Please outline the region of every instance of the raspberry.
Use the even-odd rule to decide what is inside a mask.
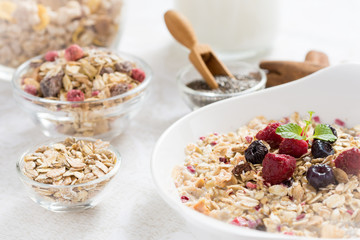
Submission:
[[[257,141],[252,142],[249,146],[245,151],[245,157],[248,162],[255,164],[261,164],[265,156],[268,152],[268,151],[267,147],[259,140],[255,140]]]
[[[75,44],[72,44],[74,45],[70,45],[66,50],[65,48],[65,54],[64,56],[67,61],[75,61],[83,57],[84,54],[82,48],[79,46]]]
[[[279,147],[279,153],[281,154],[285,154],[298,158],[307,153],[308,149],[308,144],[305,140],[301,140],[285,138],[281,143]]]
[[[263,177],[265,181],[273,185],[275,184],[279,184],[284,181],[290,178],[293,174],[296,167],[296,159],[293,157],[288,155],[282,154],[276,154],[268,153],[265,157],[262,164],[263,165],[262,174]]]
[[[145,74],[143,70],[137,68],[133,68],[135,69],[132,69],[132,72],[131,77],[136,80],[140,82],[143,82],[145,78]]]
[[[45,55],[44,57],[46,61],[51,61],[49,62],[55,61],[55,60],[58,56],[58,52],[56,51],[48,51]]]
[[[261,130],[256,134],[256,138],[260,140],[263,140],[268,143],[271,147],[272,148],[278,148],[283,139],[281,136],[275,133],[276,130],[281,124],[278,122],[274,123],[271,123],[267,125],[267,127],[262,130]]]
[[[70,90],[67,94],[67,100],[70,101],[83,101],[85,98],[84,94],[81,90],[75,89]]]
[[[32,85],[28,85],[30,84],[26,85],[25,84],[24,91],[32,95],[36,96],[38,93],[38,91],[36,87]]]
[[[332,168],[325,164],[319,164],[317,165],[313,165],[309,168],[307,172],[306,177],[310,185],[311,185],[316,189],[318,190],[327,186],[330,184],[335,184],[336,182],[335,177],[333,173]]]
[[[335,166],[345,171],[346,173],[355,175],[359,173],[360,171],[360,150],[357,148],[353,148],[342,152],[335,160]]]

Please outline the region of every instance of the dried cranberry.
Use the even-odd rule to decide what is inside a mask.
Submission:
[[[193,173],[197,173],[196,172],[195,168],[191,165],[188,165],[187,168],[189,172],[195,174]]]
[[[212,141],[210,144],[212,146],[214,146],[218,143],[216,141]]]
[[[56,51],[48,51],[45,55],[44,57],[46,61],[51,61],[49,62],[55,61],[55,60],[58,56],[58,52]]]
[[[67,100],[70,101],[83,101],[85,98],[84,94],[81,90],[75,89],[70,90],[67,94]]]
[[[145,72],[143,70],[136,68],[131,70],[133,71],[132,72],[131,77],[136,80],[140,82],[143,82],[145,78]]]
[[[83,49],[79,46],[75,44],[72,45],[70,45],[66,50],[65,48],[65,52],[64,56],[67,61],[75,61],[83,57],[84,53],[83,54]]]
[[[184,195],[185,196],[181,196],[181,198],[180,198],[183,203],[188,201],[190,199],[188,197]]]
[[[314,116],[313,118],[314,122],[318,123],[322,122],[320,120],[320,117],[318,116]]]
[[[126,61],[125,62],[117,63],[115,65],[115,70],[118,72],[129,74],[131,73],[132,68],[132,64],[130,62]]]
[[[221,157],[220,156],[219,161],[224,163],[226,164],[229,164],[230,162],[229,158],[225,157]]]
[[[29,85],[25,85],[24,90],[26,92],[32,95],[36,96],[38,93],[38,91],[36,87],[32,85],[28,84]]]
[[[41,80],[40,85],[41,91],[44,97],[56,97],[60,91],[62,87],[62,79],[64,75],[64,74],[62,71],[57,74],[58,75],[47,77],[45,77],[45,78]]]
[[[253,137],[251,136],[245,136],[245,140],[249,143],[251,143],[253,139]]]
[[[297,222],[298,221],[302,219],[305,218],[306,214],[305,216],[305,213],[303,213],[299,215],[296,217]]]
[[[335,119],[335,124],[336,124],[343,127],[344,125],[345,127],[345,122],[339,119]]]
[[[93,91],[92,92],[92,96],[99,96],[97,95],[101,92],[99,90],[95,90]]]
[[[127,84],[123,83],[119,83],[114,85],[110,88],[110,92],[111,96],[114,96],[122,94],[126,92],[127,92],[128,88]]]
[[[246,185],[247,188],[250,189],[256,189],[257,187],[257,185],[251,182],[247,182]]]

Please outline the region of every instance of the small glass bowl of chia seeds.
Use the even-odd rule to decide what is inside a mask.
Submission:
[[[197,109],[204,106],[224,99],[254,92],[265,88],[267,78],[265,72],[256,66],[251,65],[243,62],[235,61],[228,62],[223,62],[234,76],[235,80],[225,76],[215,76],[215,79],[219,86],[219,89],[210,89],[209,87],[195,68],[191,65],[187,66],[179,71],[177,78],[177,85],[186,104],[193,110]]]

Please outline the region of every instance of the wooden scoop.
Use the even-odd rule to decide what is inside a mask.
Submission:
[[[193,29],[190,23],[184,16],[177,12],[173,10],[168,10],[164,16],[165,22],[169,31],[175,39],[190,50],[189,58],[192,63],[204,79],[211,89],[215,89],[219,87],[215,80],[214,75],[223,75],[228,76],[231,78],[235,78],[226,67],[216,56],[209,46],[204,44],[199,44]]]

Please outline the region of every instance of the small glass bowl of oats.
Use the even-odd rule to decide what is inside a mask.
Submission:
[[[223,76],[215,76],[215,79],[219,86],[219,89],[210,89],[209,87],[198,72],[193,65],[187,66],[180,70],[177,76],[177,85],[184,101],[193,111],[204,106],[221,100],[254,92],[265,88],[266,82],[267,80],[265,72],[259,68],[243,62],[237,61],[225,61],[225,64],[234,75],[235,79],[233,79]]]
[[[56,212],[64,212],[79,211],[96,206],[109,192],[114,179],[120,167],[121,159],[119,152],[107,142],[102,141],[89,138],[62,138],[33,147],[21,156],[16,165],[18,175],[25,186],[28,194],[30,198],[41,206],[49,210]]]
[[[92,137],[109,140],[119,135],[126,129],[133,118],[141,109],[149,94],[149,87],[152,77],[152,73],[149,66],[139,58],[123,52],[115,52],[101,48],[82,48],[77,45],[70,45],[67,49],[55,51],[49,51],[45,55],[34,58],[24,63],[18,68],[13,76],[13,87],[15,99],[30,116],[45,135],[51,137],[69,136],[84,137]]]

